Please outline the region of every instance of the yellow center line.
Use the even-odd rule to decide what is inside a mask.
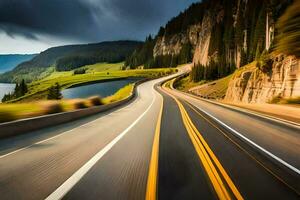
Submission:
[[[193,129],[196,133],[199,138],[212,159],[221,173],[223,177],[227,183],[230,188],[237,199],[243,199],[243,198],[238,190],[229,176],[211,149],[203,137],[195,126],[192,122],[190,118],[188,118]]]
[[[192,109],[200,116],[210,124],[214,127],[221,133],[231,142],[235,145],[247,155],[262,167],[269,173],[272,175],[288,187],[299,195],[300,195],[299,191],[290,185],[276,174],[270,169],[266,166],[260,161],[253,156],[253,155],[240,145],[232,139],[222,130],[214,124],[197,110],[193,107],[192,106],[190,103],[185,100],[185,101],[190,108]]]
[[[226,188],[219,175],[208,155],[205,149],[199,140],[196,136],[190,124],[183,107],[181,103],[176,99],[177,104],[178,104],[183,118],[184,124],[186,127],[189,135],[203,165],[214,187],[219,198],[220,199],[231,199],[226,189]]]
[[[243,199],[243,198],[231,179],[224,168],[215,155],[207,143],[193,123],[184,107],[181,103],[176,97],[169,93],[168,93],[177,103],[181,112],[184,124],[187,130],[189,135],[202,163],[215,189],[217,194],[220,199],[231,199],[231,198],[218,172],[215,167],[216,166],[221,174],[221,175],[226,182],[236,199]],[[165,90],[169,89],[164,88]]]
[[[151,157],[149,168],[147,184],[145,200],[156,200],[157,194],[157,184],[158,166],[159,146],[160,130],[162,117],[163,107],[163,97],[160,111],[157,123],[154,137],[153,142]]]

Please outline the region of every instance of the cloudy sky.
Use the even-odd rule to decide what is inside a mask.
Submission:
[[[142,40],[150,33],[155,34],[158,30],[160,26],[165,24],[171,17],[175,16],[181,11],[188,7],[192,3],[199,0],[0,0],[0,54],[15,53],[36,53],[52,46],[56,46],[65,44],[98,42],[108,40],[119,40],[123,39]]]

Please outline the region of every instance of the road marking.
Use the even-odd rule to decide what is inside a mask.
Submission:
[[[270,169],[263,164],[263,163],[258,160],[245,149],[240,145],[232,139],[222,130],[214,124],[208,119],[204,116],[189,103],[190,102],[185,101],[190,108],[192,109],[200,116],[219,131],[230,141],[245,153],[252,159],[265,169],[267,171],[284,184],[292,190],[296,192],[299,196],[300,195],[299,190],[298,192],[295,188],[290,185],[277,175]]]
[[[197,108],[201,111],[207,115],[212,118],[226,128],[230,130],[239,137],[241,138],[255,147],[266,154],[280,163],[291,170],[299,175],[300,175],[300,170],[295,167],[277,156],[273,154],[259,145],[254,142],[246,137],[242,134],[237,131],[226,124],[201,108],[200,107],[196,105]],[[181,94],[186,95],[185,93],[180,92]],[[272,120],[277,121],[274,119],[270,118],[270,120]],[[279,120],[278,120],[278,122],[285,123]],[[193,97],[196,99],[199,99],[195,97]],[[250,113],[253,114],[254,116],[254,113]],[[225,105],[224,105],[225,107],[227,106]],[[210,102],[213,103],[215,102]],[[263,117],[265,116],[260,116]],[[290,125],[292,124],[287,124]],[[190,96],[189,94],[188,96]],[[266,116],[265,118],[267,118]]]
[[[241,138],[255,147],[266,154],[280,163],[286,167],[293,171],[299,175],[300,175],[300,170],[288,163],[282,159],[273,154],[246,137],[242,134],[237,131],[221,121],[209,113],[200,108],[199,106],[195,105],[198,109],[213,119],[219,123],[223,126],[231,131],[239,137]]]
[[[223,177],[226,181],[228,185],[237,199],[243,199],[243,198],[238,190],[229,176],[218,159],[217,158],[207,143],[201,134],[195,126],[188,115],[188,114],[184,107],[182,106],[189,122],[192,127],[192,128],[195,132],[203,145],[207,151],[214,162],[221,173]]]
[[[230,199],[229,195],[217,171],[213,165],[212,161],[209,158],[202,146],[194,135],[193,131],[191,129],[190,125],[187,121],[186,117],[182,110],[182,108],[180,108],[180,110],[183,120],[185,126],[196,151],[205,170],[216,192],[219,199]],[[177,106],[181,107],[180,105]]]
[[[21,148],[13,151],[11,152],[0,156],[0,160],[1,159],[3,158],[19,152],[30,148],[34,146],[51,140],[64,135],[75,130],[79,128],[84,127],[102,118],[100,117],[96,119],[81,125],[67,131],[61,133],[52,137],[45,139],[35,143]],[[119,112],[126,109],[131,106],[133,106],[131,105],[137,101],[135,100],[130,104],[115,111],[104,116],[108,116],[116,112]],[[140,96],[139,91],[139,86],[137,89],[137,99]]]
[[[292,121],[276,117],[265,114],[260,113],[253,111],[247,110],[249,109],[238,108],[237,106],[233,106],[218,102],[213,101],[196,96],[185,92],[180,91],[174,88],[173,85],[175,81],[176,78],[174,78],[171,83],[170,88],[173,90],[175,90],[180,93],[186,96],[188,96],[195,99],[205,101],[209,103],[217,105],[223,107],[239,111],[247,114],[251,114],[255,116],[259,117],[272,121],[296,128],[298,129],[300,128],[300,124]]]
[[[157,184],[158,168],[159,148],[159,142],[160,134],[161,124],[163,109],[163,97],[162,100],[161,107],[158,119],[154,137],[151,158],[149,167],[149,171],[147,183],[146,198],[144,199],[149,200],[156,200],[157,194]]]
[[[174,89],[175,90],[183,95],[185,95],[195,99],[198,100],[204,101],[212,104],[227,108],[237,111],[239,111],[246,114],[250,114],[258,117],[272,121],[292,127],[298,129],[300,128],[300,124],[292,121],[276,117],[266,114],[264,114],[253,111],[235,106],[225,104],[218,102],[216,102],[206,99],[200,97]]]
[[[210,180],[220,200],[221,199],[232,199],[228,192],[226,187],[221,178],[215,166],[216,165],[222,176],[231,190],[232,194],[234,195],[236,199],[243,199],[243,198],[231,179],[208,145],[195,126],[192,122],[188,114],[183,106],[176,97],[168,93],[176,102],[178,104],[183,120],[185,126],[192,142],[204,168],[209,177]]]
[[[45,199],[48,200],[53,200],[62,199],[72,188],[75,184],[79,182],[82,177],[103,157],[116,143],[120,140],[138,123],[147,113],[150,110],[156,99],[156,94],[153,93],[154,90],[152,86],[152,93],[154,97],[151,103],[147,109],[128,127],[113,140],[95,155],[85,164],[78,170],[69,178],[59,187]]]

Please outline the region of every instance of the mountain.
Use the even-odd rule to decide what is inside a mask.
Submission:
[[[0,55],[0,73],[3,73],[11,70],[17,66],[19,64],[32,59],[37,54],[6,54],[8,55],[2,54],[4,55]]]
[[[192,71],[191,81],[208,80],[213,80],[221,78],[233,73],[237,69],[255,61],[255,67],[241,76],[233,76],[238,79],[230,83],[226,99],[247,102],[266,102],[277,96],[284,98],[292,98],[300,95],[299,37],[300,33],[299,26],[299,1],[285,0],[205,0],[192,4],[189,8],[172,19],[164,26],[160,28],[157,35],[153,39],[148,37],[143,45],[128,58],[125,63],[128,67],[133,68],[142,65],[146,68],[171,67],[191,61],[195,66]]]
[[[111,42],[104,42],[92,44],[74,45],[61,46],[57,47],[50,48],[39,54],[32,59],[28,61],[24,62],[20,64],[15,68],[13,70],[0,75],[0,82],[11,82],[20,81],[24,78],[28,82],[32,81],[47,75],[54,67],[58,71],[66,71],[75,69],[80,67],[86,65],[94,64],[100,62],[110,62],[112,63],[117,62],[124,61],[126,57],[130,55],[134,50],[142,44],[142,42],[132,41],[115,41]]]

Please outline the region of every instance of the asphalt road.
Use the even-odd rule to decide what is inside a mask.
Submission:
[[[275,121],[262,118],[200,100],[170,89],[155,88],[156,84],[168,78],[163,78],[144,83],[138,87],[138,97],[132,102],[120,108],[62,125],[45,129],[0,141],[0,199],[129,199],[265,199],[300,199],[300,176],[298,172],[300,165],[300,141],[299,128]]]

